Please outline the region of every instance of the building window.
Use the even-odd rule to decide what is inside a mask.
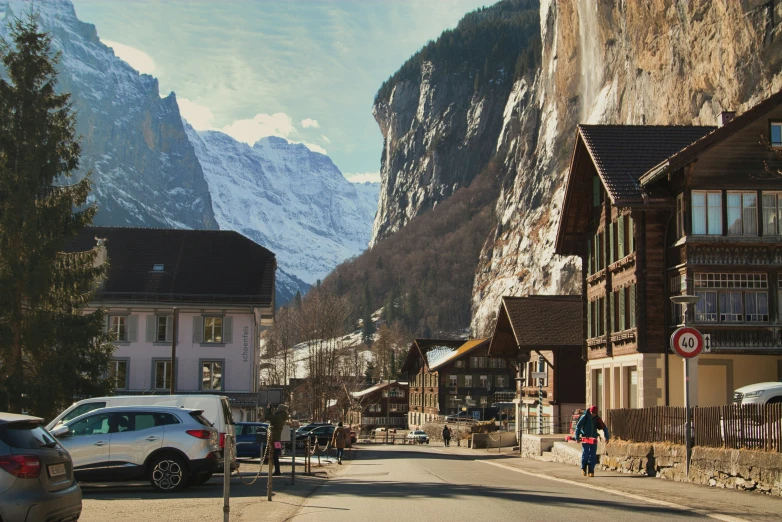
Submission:
[[[757,194],[754,192],[728,192],[727,197],[727,205],[728,235],[757,235]]]
[[[457,375],[453,374],[452,374],[450,375],[449,376],[449,386],[452,388],[457,388]]]
[[[695,320],[701,322],[768,322],[770,318],[769,311],[768,292],[763,290],[768,289],[768,278],[766,274],[716,273],[696,273],[694,279],[695,295],[701,298],[696,304],[695,313]]]
[[[109,378],[115,389],[123,390],[128,388],[128,360],[111,360],[109,367]]]
[[[700,322],[716,322],[718,317],[717,304],[717,291],[696,291],[695,295],[701,299],[696,303],[695,312],[695,321]]]
[[[486,368],[487,366],[487,357],[471,357],[470,360],[470,367],[473,368]]]
[[[407,405],[405,404],[390,404],[390,412],[398,412],[403,413],[408,411]]]
[[[171,360],[158,360],[154,362],[154,377],[155,389],[161,390],[170,388],[171,382]]]
[[[463,360],[459,360],[455,362],[455,368],[464,368],[465,366],[465,361]]]
[[[719,292],[720,322],[739,322],[743,320],[743,310],[741,292],[737,291],[731,292]]]
[[[369,404],[367,410],[371,413],[380,413],[381,411],[381,405],[379,404]]]
[[[481,395],[479,399],[480,403],[480,406],[485,408],[488,404],[488,397],[484,395],[482,397]]]
[[[156,316],[156,342],[166,342],[171,341],[169,331],[169,324],[170,316]]]
[[[499,369],[506,368],[506,363],[505,359],[497,357],[493,357],[489,359],[491,368]]]
[[[464,376],[464,386],[468,388],[472,387],[473,385],[473,376],[468,374]]]
[[[782,122],[770,122],[770,140],[772,147],[782,147]]]
[[[638,407],[638,403],[637,399],[638,393],[638,381],[637,368],[635,366],[626,368],[627,373],[626,377],[627,387],[627,407],[633,409]]]
[[[692,234],[697,235],[722,235],[722,195],[721,191],[693,191],[691,195],[692,201]]]
[[[782,192],[768,192],[764,191],[762,194],[763,218],[763,236],[782,235],[782,226],[780,226],[782,219]]]
[[[593,404],[597,407],[599,412],[604,410],[603,405],[603,370],[593,370]]]
[[[768,289],[768,276],[764,273],[696,273],[694,276],[694,284],[695,288],[727,288],[750,289]]]
[[[405,396],[405,391],[398,388],[392,388],[389,393],[390,398],[404,398]]]
[[[201,390],[223,390],[223,361],[204,361],[201,363],[202,373],[202,379]]]
[[[489,386],[489,380],[487,375],[480,375],[480,387],[483,388],[488,388]]]
[[[204,328],[203,343],[223,343],[223,317],[204,317]]]
[[[113,316],[109,316],[109,333],[113,334],[114,340],[119,341],[128,341],[127,330],[127,316],[121,315],[115,315]]]
[[[768,294],[765,292],[745,292],[746,318],[746,322],[769,322],[768,299]]]
[[[495,379],[496,381],[496,387],[499,388],[506,388],[508,383],[506,375],[496,375]]]

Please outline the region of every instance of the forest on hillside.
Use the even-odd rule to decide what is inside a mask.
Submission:
[[[361,255],[338,266],[321,284],[321,289],[346,298],[351,305],[350,320],[366,320],[372,312],[383,307],[382,319],[389,325],[401,323],[412,336],[438,336],[464,330],[470,323],[472,287],[481,247],[495,224],[494,207],[498,194],[497,165],[492,162],[470,185],[458,190],[453,196],[430,211],[415,218],[406,226]]]
[[[472,76],[475,92],[492,85],[509,84],[540,65],[541,49],[539,15],[539,0],[503,0],[494,5],[476,10],[465,15],[454,29],[446,30],[435,40],[430,41],[382,84],[375,97],[375,102],[388,100],[396,83],[406,80],[420,82],[421,65],[426,62],[436,64],[433,73],[435,82],[438,76],[467,71]]]

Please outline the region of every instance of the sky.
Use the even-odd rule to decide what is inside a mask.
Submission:
[[[73,0],[79,20],[95,24],[100,39],[139,71],[153,75],[159,80],[161,96],[175,91],[183,117],[198,130],[217,129],[250,144],[265,136],[273,135],[306,145],[311,149],[328,155],[351,181],[378,181],[383,138],[371,112],[374,96],[381,84],[422,46],[456,24],[464,14],[493,1],[489,0]]]

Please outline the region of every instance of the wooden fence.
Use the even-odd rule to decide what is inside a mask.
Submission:
[[[698,446],[733,449],[756,449],[777,452],[782,452],[782,403],[768,405],[732,405],[709,407],[692,407],[693,429],[693,445]],[[612,437],[635,442],[668,442],[678,444],[685,444],[686,413],[684,407],[670,407],[661,406],[638,409],[621,409],[609,410],[606,420]]]

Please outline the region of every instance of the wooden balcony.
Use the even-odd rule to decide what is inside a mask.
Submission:
[[[764,326],[732,325],[718,325],[698,323],[694,323],[690,326],[696,327],[702,334],[709,334],[711,338],[711,351],[742,352],[776,354],[782,353],[782,327],[775,325]]]

